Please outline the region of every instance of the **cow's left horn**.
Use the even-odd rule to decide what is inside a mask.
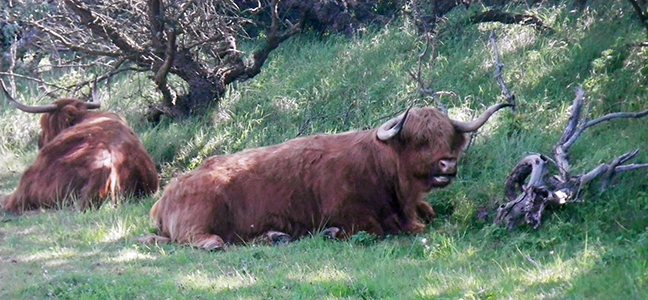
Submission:
[[[46,113],[54,111],[58,108],[57,105],[53,104],[40,106],[29,106],[21,103],[15,100],[10,94],[7,90],[3,80],[0,80],[0,86],[2,89],[5,96],[13,106],[22,111],[29,113]]]
[[[376,135],[378,139],[383,140],[381,141],[386,141],[392,138],[398,134],[402,129],[411,107],[406,110],[406,111],[403,115],[391,119],[386,122],[379,127]]]
[[[455,129],[459,132],[473,132],[477,130],[484,125],[486,121],[490,118],[490,116],[500,109],[506,107],[514,105],[508,103],[500,103],[494,105],[490,107],[483,113],[477,118],[470,122],[464,122],[453,120],[451,122]]]

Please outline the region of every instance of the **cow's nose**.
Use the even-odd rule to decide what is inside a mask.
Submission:
[[[456,170],[457,160],[453,158],[451,159],[441,159],[438,163],[439,168],[442,174],[452,174],[456,173]]]

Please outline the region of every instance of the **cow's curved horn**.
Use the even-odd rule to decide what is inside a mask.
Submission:
[[[97,81],[95,78],[92,89],[91,94],[91,102],[86,102],[85,105],[87,109],[96,109],[100,108],[101,104],[99,99],[97,87]]]
[[[55,111],[58,108],[57,105],[53,104],[41,106],[31,106],[25,105],[15,100],[10,94],[7,90],[3,80],[0,80],[0,85],[3,91],[5,96],[13,106],[22,111],[30,113],[46,113]]]
[[[377,134],[377,138],[383,141],[387,141],[397,135],[402,129],[411,107],[406,110],[406,111],[403,115],[391,119],[381,125],[378,129]]]
[[[455,129],[459,132],[473,132],[477,130],[482,126],[483,126],[493,113],[504,107],[513,106],[512,104],[508,103],[500,103],[494,105],[490,107],[483,113],[477,118],[470,122],[464,122],[453,120],[451,122]]]

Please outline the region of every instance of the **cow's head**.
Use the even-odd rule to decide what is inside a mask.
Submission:
[[[426,191],[447,186],[456,175],[458,160],[465,147],[468,140],[466,134],[478,130],[489,118],[496,111],[511,104],[504,103],[492,106],[480,116],[471,122],[462,122],[453,120],[435,108],[418,108],[408,109],[405,113],[386,122],[377,129],[376,134],[377,139],[394,147],[398,153],[399,167],[399,172],[420,190]]]
[[[7,90],[2,80],[0,80],[0,84],[5,96],[13,106],[24,112],[33,113],[45,113],[41,118],[41,127],[42,131],[38,141],[39,148],[41,148],[49,142],[61,132],[66,129],[82,121],[85,117],[89,109],[96,109],[100,107],[100,103],[96,99],[96,84],[92,91],[93,102],[86,102],[75,99],[62,99],[57,101],[52,104],[40,106],[29,106],[16,101]]]

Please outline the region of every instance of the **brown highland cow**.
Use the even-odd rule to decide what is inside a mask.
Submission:
[[[162,198],[152,206],[150,214],[157,227],[158,235],[144,236],[140,242],[175,242],[209,250],[222,249],[229,243],[245,243],[260,237],[269,238],[274,241],[284,241],[304,236],[318,230],[330,228],[329,233],[341,232],[343,237],[364,231],[381,236],[403,232],[418,233],[424,229],[424,223],[435,218],[435,213],[424,197],[430,190],[447,186],[457,173],[457,161],[467,142],[466,133],[475,131],[483,125],[493,113],[510,104],[499,104],[491,107],[474,121],[467,123],[452,120],[435,108],[415,108],[386,122],[377,129],[332,135],[318,135],[294,139],[281,144],[248,150],[229,155],[211,157],[196,169],[172,181],[165,189]]]
[[[39,140],[39,152],[35,162],[23,174],[16,190],[13,194],[0,198],[0,206],[6,210],[16,213],[42,208],[59,207],[74,201],[81,211],[91,206],[99,206],[110,196],[115,205],[118,195],[131,196],[144,196],[156,192],[158,188],[158,176],[154,163],[138,138],[123,118],[114,113],[102,111],[90,111],[101,107],[97,101],[85,102],[74,99],[62,99],[46,106],[27,106],[14,100],[6,89],[4,83],[0,81],[5,96],[16,108],[29,113],[44,113],[41,119],[41,134]]]

